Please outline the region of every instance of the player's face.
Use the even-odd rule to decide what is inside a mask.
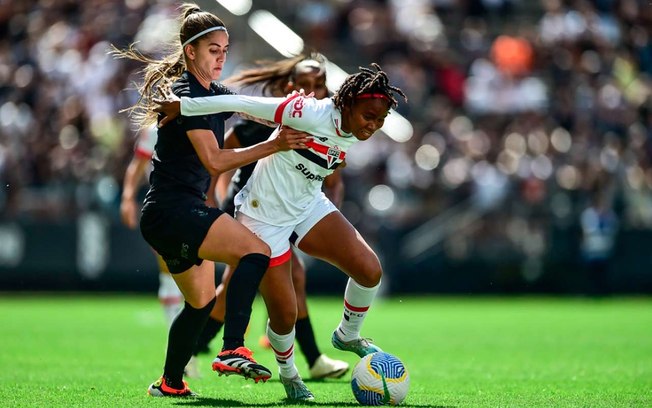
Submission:
[[[363,141],[368,139],[379,129],[383,126],[385,119],[388,114],[390,106],[387,100],[379,98],[370,98],[368,99],[359,99],[355,101],[351,107],[343,109],[342,114],[342,128],[345,132],[352,133],[358,139]]]
[[[219,79],[222,73],[229,47],[229,37],[227,33],[223,31],[214,31],[207,34],[199,40],[194,50],[193,59],[194,72],[197,76],[209,81],[214,81]]]
[[[319,75],[314,73],[304,73],[296,75],[294,82],[291,82],[292,90],[297,90],[304,89],[306,94],[313,92],[316,99],[322,99],[328,96],[328,90],[326,86],[326,76],[323,74]]]

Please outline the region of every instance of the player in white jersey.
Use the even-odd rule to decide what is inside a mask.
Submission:
[[[151,167],[151,160],[158,137],[156,125],[141,129],[137,139],[132,158],[126,169],[123,184],[120,207],[121,220],[126,227],[135,230],[138,226],[138,215],[140,211],[140,206],[136,201],[140,185]],[[167,324],[171,325],[175,317],[179,313],[183,306],[184,299],[183,295],[177,286],[164,261],[159,254],[154,251],[159,269],[159,278],[158,299],[163,309]],[[184,374],[188,377],[198,377],[197,359],[193,356],[185,367]]]
[[[398,88],[390,85],[387,75],[376,63],[374,69],[362,68],[360,72],[349,76],[331,99],[319,100],[295,94],[287,98],[250,97],[231,95],[177,100],[166,92],[168,102],[160,101],[158,110],[167,116],[162,123],[166,123],[178,115],[193,116],[226,111],[240,112],[310,133],[313,137],[307,149],[270,156],[260,160],[246,186],[236,198],[239,206],[237,218],[270,246],[272,252],[269,268],[259,287],[269,313],[267,333],[279,366],[279,375],[288,395],[294,394],[296,399],[312,399],[313,395],[301,380],[294,362],[294,327],[297,310],[290,272],[290,243],[312,256],[328,262],[339,268],[349,276],[344,296],[344,313],[339,325],[332,335],[332,343],[337,349],[354,352],[361,357],[381,349],[360,335],[361,326],[380,285],[382,269],[377,256],[358,232],[325,196],[321,189],[323,179],[345,161],[347,149],[356,142],[369,139],[383,124],[389,110],[398,104],[393,94],[406,95]]]
[[[235,87],[240,93],[249,95],[284,96],[293,90],[303,89],[307,92],[312,92],[317,99],[328,98],[325,58],[316,52],[276,61],[258,61],[255,67],[242,71],[224,82],[225,85]],[[320,351],[313,329],[306,299],[306,271],[302,261],[293,250],[291,261],[292,279],[297,301],[297,320],[295,326],[296,342],[303,355],[308,366],[311,379],[340,378],[349,370],[348,362],[331,358]],[[196,344],[195,355],[210,351],[209,343],[216,337],[224,323],[226,289],[234,269],[227,264],[221,277],[222,281],[216,291],[216,301],[210,316]],[[234,197],[242,190],[254,170],[256,161],[233,171],[220,174],[215,188],[221,200],[221,209],[230,215],[235,215]],[[248,147],[266,140],[275,128],[250,120],[240,120],[225,134],[224,148],[232,149]],[[339,169],[324,180],[324,193],[338,206],[341,202],[344,191],[344,185]],[[266,334],[260,338],[259,343],[262,347],[272,349]]]

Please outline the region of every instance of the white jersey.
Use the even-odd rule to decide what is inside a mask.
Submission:
[[[135,146],[135,155],[144,158],[151,159],[152,155],[153,155],[158,136],[157,133],[157,125],[153,125],[148,128],[143,130],[139,135],[138,139]]]
[[[344,161],[347,149],[359,140],[341,129],[341,114],[334,106],[331,98],[320,100],[293,95],[287,98],[274,98],[250,97],[239,95],[222,95],[213,97],[191,98],[181,98],[181,114],[185,116],[200,115],[225,111],[241,112],[309,133],[314,137],[308,148],[275,153],[260,160],[246,185],[236,197],[236,204],[241,212],[252,218],[277,226],[285,226],[299,223],[308,215],[323,193],[321,189],[324,178],[333,173],[336,167]],[[269,137],[274,137],[277,130]]]

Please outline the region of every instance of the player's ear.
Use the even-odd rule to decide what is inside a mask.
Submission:
[[[194,60],[195,58],[195,48],[191,44],[187,44],[184,48],[185,54],[190,60]]]

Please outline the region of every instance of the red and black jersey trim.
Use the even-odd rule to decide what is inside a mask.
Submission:
[[[342,162],[336,162],[329,166],[327,160],[316,154],[308,149],[295,149],[294,151],[305,158],[314,163],[325,169],[333,170],[337,168]]]
[[[326,169],[336,169],[346,157],[346,153],[338,148],[329,148],[328,146],[320,144],[313,140],[306,143],[309,149],[297,149],[296,152],[312,162]],[[326,155],[330,158],[332,158],[330,166],[328,160],[315,153],[316,152]]]

